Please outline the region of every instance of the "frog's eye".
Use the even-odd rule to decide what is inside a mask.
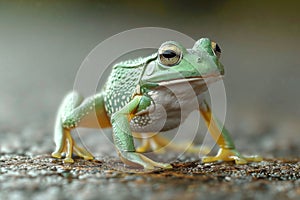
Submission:
[[[182,57],[182,51],[176,45],[172,44],[167,44],[162,46],[161,46],[158,51],[159,56],[159,60],[162,65],[169,66],[173,66],[179,63]]]
[[[221,49],[217,43],[213,42],[211,42],[211,45],[214,53],[218,59],[220,58],[221,54]]]

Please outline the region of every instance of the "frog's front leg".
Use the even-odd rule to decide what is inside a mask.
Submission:
[[[71,130],[79,126],[84,127],[99,127],[99,123],[103,127],[108,119],[106,119],[106,115],[103,115],[104,104],[103,95],[99,94],[89,98],[83,101],[84,98],[76,92],[72,92],[66,96],[61,105],[57,114],[54,133],[54,141],[56,145],[55,151],[51,155],[56,158],[61,158],[62,154],[67,153],[64,162],[70,163],[74,162],[72,158],[73,153],[85,159],[90,160],[94,158],[92,154],[86,149],[78,146],[71,136]],[[101,121],[98,123],[98,119]],[[94,111],[97,110],[97,112]]]
[[[257,162],[262,160],[263,159],[259,156],[242,156],[235,148],[235,146],[228,132],[213,115],[210,108],[208,104],[204,101],[202,105],[200,107],[200,112],[204,119],[210,133],[219,146],[220,148],[218,154],[215,156],[210,156],[204,157],[202,161],[205,162],[214,162],[219,160],[224,161],[235,161],[236,164],[245,164],[248,162]]]
[[[118,152],[120,157],[123,162],[129,165],[140,165],[147,169],[153,169],[154,167],[165,168],[173,168],[170,164],[156,162],[139,153],[135,149],[134,142],[129,122],[134,115],[134,111],[136,111],[143,96],[135,96],[128,104],[118,111],[111,116],[111,120],[113,131],[113,139]]]

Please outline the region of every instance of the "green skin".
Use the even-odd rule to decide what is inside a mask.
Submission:
[[[150,108],[154,108],[159,103],[164,105],[167,112],[172,113],[178,109],[175,105],[172,94],[170,99],[160,98],[170,92],[164,86],[171,85],[175,85],[175,90],[182,91],[180,81],[183,80],[192,84],[195,91],[195,95],[183,94],[183,99],[187,99],[187,102],[201,95],[207,89],[203,85],[204,78],[213,78],[217,81],[224,73],[223,65],[219,62],[220,50],[216,43],[212,42],[207,38],[202,38],[196,42],[192,49],[186,49],[178,43],[171,41],[164,43],[157,53],[141,59],[119,63],[114,66],[111,74],[101,92],[84,100],[83,97],[76,92],[72,92],[65,97],[58,112],[55,128],[54,139],[56,146],[56,150],[52,153],[52,157],[61,158],[62,154],[67,153],[64,162],[73,163],[72,154],[76,154],[85,159],[94,159],[93,155],[83,148],[77,146],[70,133],[71,130],[77,127],[104,128],[112,127],[114,143],[117,151],[122,161],[129,165],[136,166],[141,166],[147,169],[160,168],[172,168],[171,164],[156,162],[137,152],[134,143],[133,132],[149,133],[158,132],[156,124],[164,118],[160,114],[159,109],[154,111],[150,114]],[[212,114],[209,106],[204,99],[198,99],[199,105],[197,108],[204,119],[212,136],[216,141],[220,148],[218,155],[203,158],[203,162],[212,162],[220,160],[225,161],[234,161],[238,164],[243,164],[249,161],[259,161],[262,159],[256,156],[250,157],[242,156],[235,148],[234,144],[227,131]],[[178,119],[182,116],[175,114],[167,115],[167,119],[166,124],[161,127],[162,132],[179,126]],[[152,94],[154,91],[158,92],[156,96]],[[155,118],[151,118],[153,114]],[[157,117],[159,120],[155,121]]]

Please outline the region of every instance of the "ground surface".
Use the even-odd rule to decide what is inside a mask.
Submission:
[[[0,181],[1,199],[119,199],[152,199],[254,199],[298,199],[300,195],[300,160],[268,160],[258,163],[252,163],[245,165],[235,165],[232,163],[215,163],[203,164],[197,161],[193,162],[181,162],[179,161],[172,163],[174,169],[142,173],[142,171],[121,172],[115,169],[126,170],[121,163],[113,157],[98,158],[97,160],[93,161],[76,160],[76,164],[63,164],[60,160],[54,159],[47,155],[32,156],[19,154],[1,154],[0,159],[1,166],[0,170],[1,176]]]

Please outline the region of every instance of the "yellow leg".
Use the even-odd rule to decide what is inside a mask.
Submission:
[[[204,102],[204,106],[200,107],[200,112],[204,119],[210,133],[218,145],[219,145],[220,149],[217,155],[215,156],[210,156],[204,157],[202,161],[205,162],[226,161],[235,161],[236,164],[245,164],[248,162],[257,162],[262,160],[263,159],[259,156],[243,156],[236,150],[233,142],[228,132],[213,116],[211,110],[206,102]]]
[[[110,123],[106,114],[104,104],[104,98],[101,93],[86,99],[82,96],[76,92],[71,92],[66,96],[61,105],[58,112],[55,125],[54,134],[54,140],[56,147],[52,155],[53,157],[57,158],[61,158],[64,153],[66,154],[66,159],[65,157],[64,162],[71,163],[75,161],[71,158],[73,153],[87,160],[91,160],[95,157],[86,149],[78,146],[72,137],[70,131],[75,128],[80,127],[99,128],[99,124],[103,128],[109,127]]]
[[[202,159],[202,160],[204,163],[220,161],[235,161],[236,164],[245,164],[249,162],[258,162],[262,160],[263,159],[259,156],[242,156],[238,151],[234,149],[230,149],[220,148],[217,155],[215,156],[207,156]]]
[[[182,151],[190,153],[197,153],[208,154],[210,149],[197,147],[190,143],[182,144],[175,144],[173,143],[169,140],[164,137],[159,135],[156,133],[147,133],[147,137],[146,138],[141,135],[143,134],[137,133],[133,133],[134,137],[140,139],[142,144],[135,150],[138,152],[144,153],[145,152],[153,151],[157,153],[163,153],[168,149],[175,151]]]
[[[71,136],[69,131],[66,131],[67,146],[66,157],[64,160],[65,163],[72,163],[75,161],[72,158],[73,150],[74,142],[72,137]]]
[[[80,157],[84,158],[86,160],[93,160],[94,158],[94,157],[87,149],[80,147],[74,142],[74,146],[73,146],[74,148],[73,149],[75,154],[76,154]]]
[[[73,139],[71,135],[70,130],[65,130],[63,131],[64,135],[64,141],[62,146],[60,150],[52,153],[52,157],[59,158],[63,157],[62,156],[62,154],[66,153],[66,156],[64,160],[62,160],[66,163],[73,163],[74,161],[72,158],[72,156],[73,152],[80,157],[86,160],[90,160],[94,159],[94,157],[89,151],[84,148],[78,146],[77,144]]]

